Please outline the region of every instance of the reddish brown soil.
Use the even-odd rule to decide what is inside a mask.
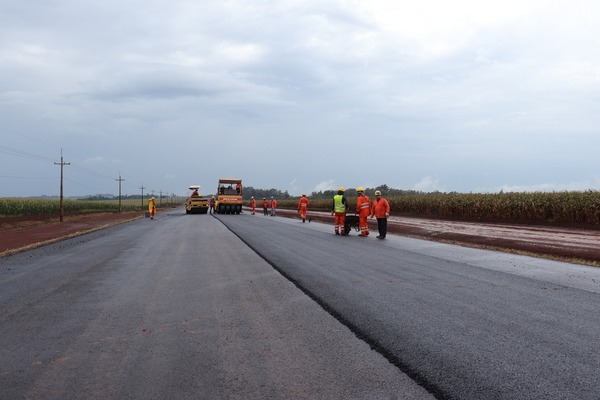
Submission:
[[[402,235],[466,245],[521,252],[596,265],[600,265],[600,230],[552,227],[528,226],[486,223],[477,223],[397,217],[392,216],[389,220],[388,227],[389,232]],[[7,255],[26,248],[30,248],[137,218],[143,218],[143,213],[137,212],[125,213],[102,213],[66,215],[63,222],[59,222],[58,217],[42,217],[0,218],[0,255]],[[332,223],[332,217],[327,212],[308,212],[311,220]],[[294,218],[298,217],[297,212],[286,210],[278,210],[278,215]],[[370,228],[376,232],[376,222],[370,219]]]
[[[20,250],[34,247],[99,229],[134,219],[144,217],[144,213],[138,212],[108,213],[92,213],[68,215],[64,216],[63,222],[59,222],[59,216],[37,216],[0,218],[0,255],[8,255]]]
[[[391,216],[388,221],[388,232],[414,237],[457,244],[501,250],[505,251],[522,252],[532,255],[549,257],[574,262],[596,265],[600,265],[600,230],[541,226],[534,226],[507,224],[480,223],[412,218]],[[310,212],[309,215],[313,220],[332,223],[333,219],[328,212]],[[292,211],[280,210],[280,215],[296,218],[298,214]],[[377,228],[375,220],[369,220],[370,229],[376,232]]]

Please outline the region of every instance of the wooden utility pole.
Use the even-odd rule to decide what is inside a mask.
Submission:
[[[144,188],[143,183],[141,187],[140,186],[141,192],[141,207],[143,211],[144,208],[144,192],[145,186]]]
[[[125,180],[119,174],[119,178],[115,180],[119,182],[119,201],[118,212],[121,213],[121,182]]]
[[[58,163],[54,162],[54,165],[60,165],[61,167],[60,182],[60,216],[59,218],[60,222],[63,222],[64,216],[64,207],[63,186],[63,173],[64,165],[70,165],[70,163],[65,163],[63,159],[62,148],[61,151],[61,159],[60,163]]]

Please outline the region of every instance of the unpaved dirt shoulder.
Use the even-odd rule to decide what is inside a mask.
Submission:
[[[461,245],[513,252],[596,266],[600,266],[600,230],[537,226],[468,222],[424,219],[392,216],[388,221],[388,232],[406,236]],[[333,219],[328,212],[309,212],[309,216],[312,220],[328,223],[333,223]],[[296,211],[280,209],[278,215],[293,218],[299,218]],[[369,220],[370,229],[377,231],[377,226],[375,220]]]
[[[63,222],[60,222],[58,217],[34,217],[0,218],[0,256],[5,256],[68,238],[102,229],[106,227],[144,217],[144,213],[138,211],[121,213],[115,212],[75,214],[65,216]]]

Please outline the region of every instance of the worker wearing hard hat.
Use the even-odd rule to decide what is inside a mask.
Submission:
[[[356,207],[356,211],[359,217],[359,222],[360,236],[365,237],[369,235],[368,222],[368,218],[371,213],[371,209],[370,200],[364,193],[364,189],[360,186],[356,189],[358,195]]]
[[[252,215],[255,215],[256,205],[256,201],[253,195],[251,198],[251,203],[250,201],[252,211]]]
[[[209,213],[212,214],[213,214],[215,207],[215,197],[214,195],[210,198],[209,203]]]
[[[344,196],[344,187],[339,187],[337,194],[333,198],[332,208],[331,213],[332,216],[335,215],[335,220],[334,224],[335,234],[340,236],[340,227],[341,229],[341,234],[346,236],[345,229],[345,219],[346,213],[348,206],[346,199]]]
[[[155,198],[153,197],[151,197],[148,202],[149,214],[151,219],[154,219],[154,216],[156,212],[156,207]]]
[[[264,216],[267,216],[268,214],[268,206],[269,204],[266,198],[264,197],[263,196],[262,203],[262,204]]]
[[[390,208],[389,204],[386,200],[381,197],[381,193],[378,189],[375,192],[375,199],[373,202],[371,212],[371,219],[374,215],[377,219],[379,235],[377,238],[379,239],[385,239],[387,231],[387,219],[390,213]]]
[[[309,205],[309,201],[304,192],[299,200],[297,208],[303,223],[306,221],[307,214],[307,210]]]

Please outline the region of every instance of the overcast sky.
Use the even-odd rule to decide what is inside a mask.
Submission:
[[[59,194],[60,154],[63,148],[66,196],[118,192],[118,176],[123,176],[122,194],[138,194],[142,185],[149,191],[186,195],[189,184],[200,184],[204,193],[213,193],[218,177],[242,177],[246,187],[287,189],[293,196],[318,190],[385,184],[402,189],[472,192],[600,189],[600,2],[596,0],[506,0],[502,1],[448,0],[255,0],[251,1],[203,0],[60,0],[28,1],[0,0],[0,197]]]

